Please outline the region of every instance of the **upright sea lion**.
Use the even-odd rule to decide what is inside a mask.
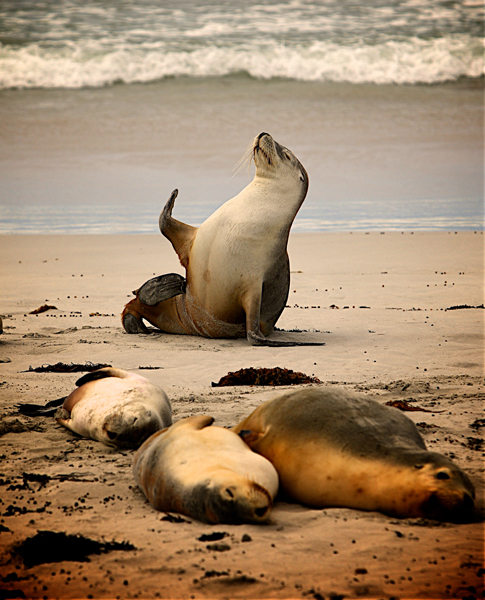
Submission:
[[[198,228],[187,225],[173,218],[172,211],[178,191],[174,191],[161,213],[159,223],[162,234],[170,240],[186,272],[186,279],[176,273],[150,279],[135,293],[137,297],[126,305],[122,315],[123,326],[128,333],[148,333],[143,318],[166,333],[199,335],[212,338],[228,338],[247,337],[251,344],[273,346],[320,345],[303,342],[277,341],[267,339],[286,304],[289,290],[290,275],[287,245],[291,225],[306,196],[308,185],[308,176],[303,166],[291,151],[277,143],[268,133],[262,133],[254,140],[252,153],[256,169],[253,181],[237,195],[225,203]]]
[[[57,418],[58,422],[81,436],[94,439],[119,448],[138,448],[142,442],[155,432],[171,425],[171,404],[163,389],[141,376],[119,369],[108,367],[84,375],[76,383],[77,387],[64,401],[63,406],[66,416]]]
[[[180,420],[169,428],[154,434],[140,447],[135,456],[133,466],[134,477],[152,506],[157,510],[181,513],[207,523],[238,523],[245,522],[260,523],[268,520],[273,500],[278,488],[278,476],[274,468],[268,460],[252,452],[240,438],[228,429],[212,426],[213,417],[200,415]]]
[[[280,489],[293,500],[315,507],[345,507],[380,512],[399,517],[423,517],[445,520],[460,519],[473,509],[475,495],[473,485],[466,474],[447,457],[428,450],[415,424],[397,409],[383,405],[364,396],[356,396],[344,390],[306,388],[280,395],[264,403],[233,429],[255,451],[269,459],[277,470],[280,480]]]

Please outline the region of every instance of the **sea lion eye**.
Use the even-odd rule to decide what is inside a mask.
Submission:
[[[441,480],[445,480],[450,479],[450,475],[444,471],[440,471],[436,474],[436,478]]]
[[[286,152],[284,152],[284,155],[287,160],[291,160],[291,156]]]
[[[423,467],[423,465],[421,464],[416,464],[418,465],[414,465],[416,469],[422,469]]]

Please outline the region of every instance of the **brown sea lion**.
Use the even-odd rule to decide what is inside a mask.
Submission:
[[[280,480],[280,489],[291,499],[313,507],[345,507],[380,512],[399,517],[423,517],[446,520],[460,519],[473,509],[475,493],[473,485],[467,475],[447,457],[428,450],[415,424],[399,410],[381,404],[364,396],[358,396],[342,389],[306,388],[281,394],[264,403],[233,429],[256,452],[269,459],[277,470]]]

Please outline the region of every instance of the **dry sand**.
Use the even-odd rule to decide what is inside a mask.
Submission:
[[[419,426],[429,448],[452,457],[468,472],[477,489],[478,506],[483,513],[483,401],[485,394],[483,354],[484,310],[479,308],[446,309],[463,305],[475,307],[483,303],[483,233],[294,234],[289,243],[292,274],[291,294],[274,338],[325,341],[323,347],[253,348],[244,340],[217,340],[160,334],[129,336],[122,331],[119,315],[132,290],[156,273],[182,272],[171,246],[160,236],[3,236],[0,240],[2,257],[0,310],[5,328],[0,340],[0,459],[0,597],[61,598],[476,598],[483,597],[483,522],[448,524],[412,519],[397,520],[380,514],[343,509],[314,510],[277,501],[269,526],[210,526],[186,518],[177,523],[152,509],[135,485],[131,472],[132,451],[120,452],[77,436],[47,417],[35,419],[16,415],[16,402],[43,402],[69,394],[80,374],[25,372],[42,364],[91,362],[108,364],[141,373],[163,387],[171,398],[175,420],[194,414],[211,414],[218,425],[231,426],[278,390],[271,388],[211,388],[211,382],[240,367],[284,367],[319,377],[327,386],[340,385],[380,400],[405,399],[427,411],[406,412]],[[26,566],[14,551],[15,545],[41,531],[64,532],[106,542],[128,542],[136,548],[91,555],[89,562],[69,561]],[[45,303],[58,307],[37,316],[27,314]],[[220,540],[200,540],[201,535],[223,532]],[[46,560],[45,548],[34,554]]]

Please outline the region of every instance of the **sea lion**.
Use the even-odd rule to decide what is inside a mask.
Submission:
[[[287,245],[291,225],[306,196],[308,185],[308,176],[305,169],[292,152],[275,141],[269,133],[261,133],[253,142],[252,154],[256,169],[253,181],[237,195],[225,203],[197,229],[173,218],[172,213],[178,190],[174,191],[161,213],[159,221],[160,231],[172,244],[186,272],[186,278],[173,273],[151,279],[135,292],[136,298],[126,305],[122,314],[123,326],[128,333],[148,333],[143,318],[159,329],[168,333],[197,335],[213,338],[232,338],[245,337],[254,345],[277,346],[322,345],[315,343],[267,340],[285,306],[289,291],[290,275]]]
[[[134,457],[133,472],[137,483],[155,510],[181,513],[203,522],[214,523],[260,523],[268,520],[273,500],[278,490],[278,476],[270,461],[252,452],[240,438],[228,429],[210,426],[214,421],[213,417],[200,415],[182,419],[167,429],[154,434],[139,448]]]
[[[62,407],[65,416],[56,418],[58,422],[81,436],[98,440],[109,446],[120,448],[136,448],[151,435],[158,430],[171,425],[171,406],[168,397],[161,388],[143,377],[117,368],[107,367],[84,375],[76,383],[77,387],[64,401]]]
[[[313,507],[345,507],[379,512],[398,517],[422,517],[444,520],[459,520],[473,509],[475,495],[473,485],[466,474],[447,457],[428,450],[415,424],[399,410],[381,404],[364,396],[357,396],[341,389],[323,389],[308,388],[281,394],[262,404],[249,416],[233,428],[253,450],[268,458],[276,468],[280,479],[280,488],[289,498]]]

